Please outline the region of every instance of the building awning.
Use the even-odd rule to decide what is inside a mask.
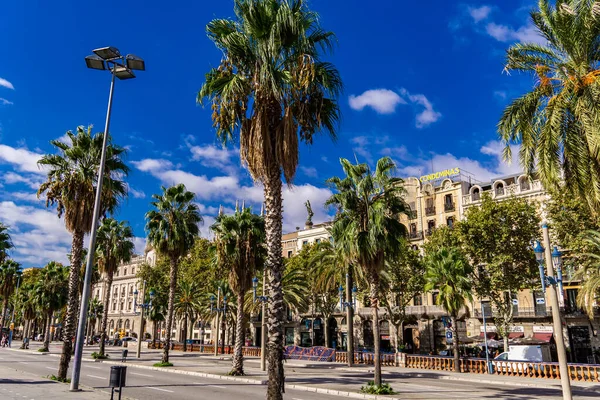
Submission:
[[[553,334],[554,333],[548,333],[544,332],[544,333],[539,332],[535,332],[532,338],[539,341],[548,343],[552,340]]]
[[[513,339],[522,338],[524,337],[524,332],[510,332],[508,336],[509,339]]]
[[[496,339],[497,337],[497,333],[495,332],[487,332],[487,339]],[[480,332],[480,338],[484,338],[484,332]]]

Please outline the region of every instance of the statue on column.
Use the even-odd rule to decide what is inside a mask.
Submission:
[[[313,225],[312,218],[314,215],[314,213],[312,209],[311,204],[309,200],[308,199],[305,203],[305,205],[307,212],[307,219],[305,223],[306,230],[312,228]]]

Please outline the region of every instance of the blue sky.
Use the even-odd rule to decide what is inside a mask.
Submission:
[[[194,101],[206,71],[220,62],[220,54],[205,35],[205,24],[214,18],[234,16],[231,0],[160,2],[152,0],[110,1],[24,1],[5,2],[0,18],[0,45],[4,57],[0,65],[0,220],[10,225],[16,247],[11,255],[25,266],[42,266],[51,259],[65,261],[71,240],[54,211],[35,198],[35,189],[44,176],[36,164],[41,154],[52,151],[49,141],[80,125],[94,124],[96,132],[103,129],[110,74],[85,68],[84,59],[95,48],[110,45],[145,58],[147,69],[134,80],[117,82],[110,130],[115,142],[129,149],[127,161],[132,170],[128,180],[132,192],[116,217],[129,220],[135,232],[138,251],[144,248],[144,214],[148,210],[151,194],[158,192],[160,186],[183,182],[196,193],[205,221],[202,231],[205,236],[220,204],[230,210],[238,199],[259,205],[263,190],[253,185],[248,173],[240,166],[237,148],[223,149],[216,141],[210,118],[210,108],[201,108]],[[303,225],[306,198],[312,201],[317,223],[329,217],[322,204],[330,194],[323,180],[341,173],[338,160],[342,156],[372,162],[382,155],[390,155],[398,163],[398,176],[412,176],[457,166],[484,180],[519,170],[518,164],[508,165],[501,162],[495,127],[504,105],[533,85],[530,77],[502,74],[504,50],[513,42],[541,40],[527,20],[532,1],[472,2],[406,2],[382,0],[368,6],[361,0],[310,1],[310,6],[321,14],[322,26],[337,33],[338,45],[334,55],[328,57],[340,70],[346,88],[340,99],[343,115],[337,143],[320,136],[311,147],[303,146],[295,186],[284,193],[284,230]]]

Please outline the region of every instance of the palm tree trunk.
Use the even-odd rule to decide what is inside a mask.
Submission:
[[[324,347],[329,347],[329,340],[328,321],[328,317],[324,315],[323,316],[323,326],[324,338],[325,344],[324,342]]]
[[[45,349],[45,351],[49,351],[50,337],[50,329],[52,322],[52,312],[49,312],[46,319],[46,324],[44,336],[43,349]]]
[[[455,372],[461,372],[460,366],[459,347],[459,340],[458,333],[457,320],[456,316],[451,316],[452,329],[453,335],[453,348],[454,368]]]
[[[381,361],[380,338],[380,333],[378,309],[378,291],[379,282],[375,272],[371,272],[370,281],[370,298],[372,310],[373,324],[374,353],[374,384],[378,386],[382,385],[381,368]]]
[[[353,307],[347,307],[347,317],[346,315],[347,323],[347,353],[348,367],[352,367],[354,363],[354,340],[353,323],[354,311]],[[352,271],[350,268],[346,277],[346,301],[351,304],[352,301],[352,294],[353,280]]]
[[[101,332],[100,345],[99,352],[100,356],[105,356],[105,342],[107,339],[107,332],[108,312],[109,308],[112,285],[113,279],[113,273],[109,270],[107,274],[107,279],[106,284],[107,286],[104,299],[104,312],[102,313]]]
[[[232,370],[229,375],[241,376],[244,375],[243,364],[244,325],[243,322],[244,313],[243,311],[244,299],[244,295],[241,290],[237,295],[236,329],[235,332],[235,343]]]
[[[71,256],[71,264],[69,278],[69,288],[67,310],[62,335],[63,343],[62,352],[59,364],[58,375],[59,380],[66,380],[69,364],[73,350],[73,340],[75,335],[77,320],[77,316],[79,308],[79,297],[78,293],[79,285],[79,276],[81,269],[81,262],[84,236],[84,232],[80,230],[75,230],[73,234]]]
[[[267,310],[268,341],[267,346],[268,376],[267,400],[282,400],[284,389],[283,346],[284,334],[283,330],[284,310],[282,283],[282,246],[281,242],[282,232],[282,186],[280,169],[272,160],[267,175],[263,183],[266,213],[265,220],[265,227],[267,250],[266,270],[268,278],[269,300]]]
[[[187,313],[184,317],[183,336],[183,351],[186,352],[187,350],[187,336],[188,326],[188,322]]]
[[[8,304],[9,296],[5,296],[4,301],[3,299],[2,314],[0,320],[0,332],[4,327],[5,322],[8,308]]]
[[[171,256],[170,264],[170,282],[168,304],[167,320],[166,325],[165,346],[163,350],[162,363],[169,363],[169,352],[171,341],[172,328],[173,322],[174,304],[174,300],[177,281],[177,260],[175,256]]]

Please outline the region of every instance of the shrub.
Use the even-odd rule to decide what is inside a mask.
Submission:
[[[383,383],[379,386],[375,385],[373,381],[369,381],[366,386],[361,386],[361,393],[369,394],[382,395],[388,395],[395,394],[395,392],[392,388],[388,383]]]
[[[41,352],[49,352],[49,349],[47,348],[40,348],[36,351]]]
[[[105,359],[109,358],[109,355],[105,354],[106,355],[102,355],[96,352],[91,353],[91,355],[92,359]]]
[[[159,362],[152,365],[155,367],[170,367],[174,365],[170,362]]]
[[[70,383],[71,381],[72,380],[68,378],[66,379],[61,379],[61,378],[54,375],[51,375],[47,377],[52,380],[64,383]]]

